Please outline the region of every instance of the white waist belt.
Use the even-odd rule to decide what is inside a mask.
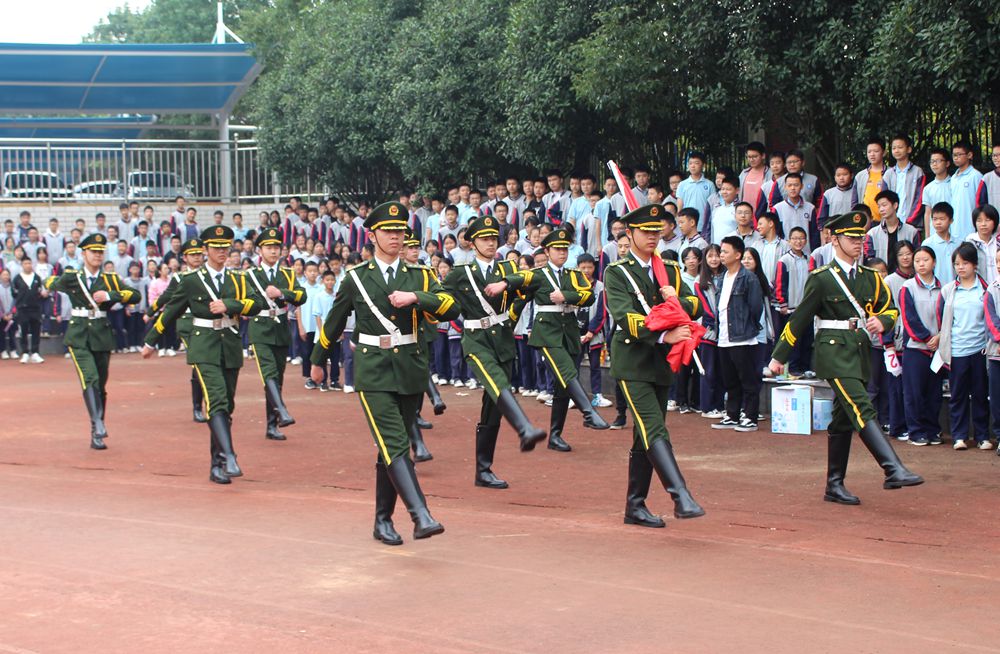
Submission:
[[[489,316],[479,319],[468,319],[463,322],[463,330],[468,331],[473,331],[485,329],[508,322],[508,316],[506,314],[493,317]]]
[[[820,319],[816,321],[818,329],[852,330],[858,329],[861,325],[858,319],[840,320],[828,320]]]
[[[566,314],[575,313],[579,307],[572,306],[568,306],[564,304],[556,304],[552,305],[544,305],[536,306],[535,309],[536,313],[561,313]]]
[[[260,312],[263,314],[273,318],[274,317],[287,314],[289,309],[286,307],[279,307],[281,308],[270,309],[265,312]]]
[[[407,345],[416,344],[417,340],[414,334],[371,335],[368,334],[358,334],[358,343],[365,345],[378,347],[381,349],[390,349],[402,345]]]
[[[75,317],[89,318],[92,319],[103,318],[107,316],[106,311],[82,308],[71,308],[71,315]]]
[[[192,320],[193,326],[207,328],[217,330],[232,328],[236,327],[238,323],[230,318],[226,317],[215,319],[207,319],[195,317]]]

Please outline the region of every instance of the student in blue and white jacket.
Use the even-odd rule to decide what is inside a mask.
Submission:
[[[942,373],[932,371],[931,362],[940,341],[937,312],[940,301],[942,284],[934,274],[936,255],[933,249],[921,245],[913,255],[915,275],[903,283],[899,299],[900,321],[903,327],[902,338],[903,345],[902,376],[905,413],[910,444],[920,446],[940,443],[939,415],[942,398]]]
[[[955,251],[952,257],[957,279],[943,286],[938,304],[938,321],[940,328],[938,354],[945,365],[949,366],[950,419],[954,450],[968,449],[965,442],[969,434],[970,414],[973,433],[978,449],[990,449],[988,426],[988,389],[986,357],[983,352],[987,342],[984,302],[987,284],[977,275],[978,253],[971,243],[962,243]]]
[[[997,272],[994,281],[988,285],[984,298],[984,316],[987,328],[988,338],[985,353],[988,360],[988,369],[990,409],[995,429],[1000,428],[1000,254],[994,256],[993,265]],[[998,445],[998,454],[1000,454],[1000,445]]]

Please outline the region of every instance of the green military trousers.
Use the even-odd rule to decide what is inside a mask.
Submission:
[[[110,352],[106,351],[94,352],[85,348],[79,348],[67,347],[73,361],[83,390],[94,386],[102,395],[106,393],[106,386],[109,372]]]
[[[232,416],[235,406],[235,397],[240,368],[225,368],[217,364],[203,363],[194,364],[195,371],[203,390],[207,413],[209,417],[222,411]]]
[[[416,417],[416,413],[423,394],[405,394],[383,391],[359,391],[358,394],[366,420],[378,450],[381,461],[388,465],[398,458],[410,455],[410,429]]]
[[[868,420],[877,420],[877,413],[871,401],[867,391],[867,386],[862,380],[855,378],[834,378],[827,380],[834,392],[836,400],[833,406],[831,420],[828,430],[830,434],[860,432]]]
[[[643,381],[625,380],[617,380],[634,419],[632,452],[646,452],[654,440],[660,439],[669,442],[669,434],[665,422],[670,386]]]
[[[466,358],[469,369],[475,376],[484,389],[480,420],[481,424],[492,427],[500,424],[502,416],[497,406],[497,402],[500,392],[505,389],[509,390],[513,367],[513,361],[499,362],[491,355],[484,353],[467,353]]]
[[[265,344],[252,344],[252,348],[260,377],[263,385],[268,380],[276,380],[281,388],[285,372],[287,361],[288,347]]]
[[[564,348],[543,346],[535,348],[541,353],[543,360],[547,365],[554,378],[554,395],[559,396],[566,396],[567,384],[578,377],[578,372],[575,359]]]

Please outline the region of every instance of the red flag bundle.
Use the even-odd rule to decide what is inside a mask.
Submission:
[[[695,355],[695,351],[706,331],[705,327],[691,320],[688,315],[681,306],[677,297],[669,297],[666,301],[653,307],[645,322],[645,326],[652,331],[668,331],[686,325],[690,327],[692,337],[672,346],[667,356],[667,361],[674,373],[678,372],[682,366],[690,364]]]

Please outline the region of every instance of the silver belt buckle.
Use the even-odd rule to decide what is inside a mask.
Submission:
[[[389,349],[393,347],[393,339],[391,335],[379,335],[379,345],[380,349]]]
[[[223,327],[223,323],[222,319],[213,319],[212,321],[212,325],[213,329],[217,330],[221,330]]]
[[[858,325],[859,319],[857,318],[849,318],[848,321],[849,329],[852,330],[856,330],[858,329]]]
[[[268,313],[269,317],[273,318],[277,316],[277,310],[275,309],[269,309]]]
[[[92,319],[96,317],[96,311],[93,309],[89,309],[88,312],[88,317]]]
[[[485,317],[479,320],[480,328],[485,329],[490,327],[490,321],[489,317]]]

